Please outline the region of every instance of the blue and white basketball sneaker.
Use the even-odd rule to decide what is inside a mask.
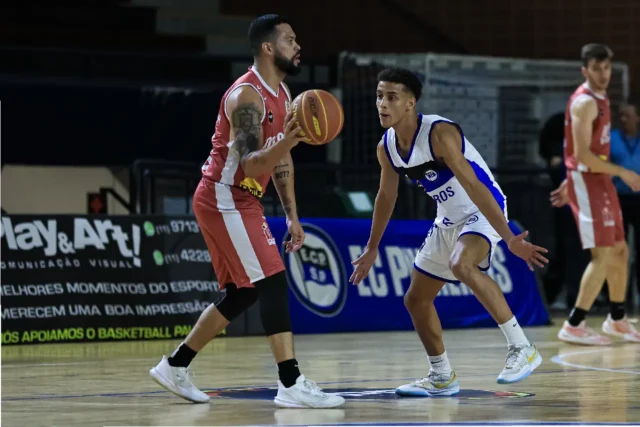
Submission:
[[[500,384],[511,384],[522,380],[527,377],[541,364],[543,360],[536,347],[532,344],[525,346],[520,346],[510,345],[509,348],[504,369],[499,375],[497,381]]]
[[[432,371],[428,376],[417,380],[409,384],[403,385],[396,389],[396,394],[403,396],[423,397],[452,396],[458,394],[460,390],[458,380],[454,371],[447,375],[438,374]]]

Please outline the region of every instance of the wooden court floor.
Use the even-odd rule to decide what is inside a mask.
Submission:
[[[2,347],[2,426],[209,425],[287,425],[350,424],[505,423],[574,422],[589,423],[640,423],[640,345],[617,343],[609,348],[592,348],[564,345],[555,339],[557,327],[527,328],[528,335],[535,341],[544,359],[542,366],[529,378],[518,384],[498,385],[495,378],[503,366],[506,351],[503,336],[498,328],[475,330],[445,330],[445,341],[451,361],[460,378],[462,391],[459,396],[443,398],[398,398],[391,391],[397,386],[428,372],[427,358],[415,334],[411,332],[301,336],[296,337],[296,351],[303,373],[326,389],[340,389],[347,400],[344,408],[329,410],[277,409],[273,403],[276,369],[264,338],[220,338],[206,348],[193,363],[196,384],[214,397],[209,404],[190,404],[162,390],[148,377],[148,370],[175,347],[176,341],[125,342]],[[592,326],[600,326],[592,319]]]

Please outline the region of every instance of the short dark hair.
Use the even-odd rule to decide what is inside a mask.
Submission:
[[[419,100],[422,94],[422,83],[416,74],[409,70],[400,68],[392,67],[393,68],[388,68],[380,72],[377,77],[378,78],[378,82],[383,81],[402,84],[409,90],[416,99],[416,101]]]
[[[623,101],[623,105],[633,106],[635,110],[636,114],[640,114],[640,94],[633,94],[629,96],[629,97],[624,103]]]
[[[583,46],[581,50],[581,59],[585,68],[592,59],[598,62],[613,58],[613,52],[607,45],[595,43],[591,43]]]
[[[255,58],[260,54],[262,43],[273,40],[273,39],[277,34],[277,26],[281,24],[290,24],[286,18],[282,16],[274,14],[267,14],[257,18],[249,25],[248,36],[252,52]]]

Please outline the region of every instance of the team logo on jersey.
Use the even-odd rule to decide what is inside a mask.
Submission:
[[[239,187],[251,193],[254,197],[261,198],[263,195],[263,189],[261,185],[253,178],[246,177],[241,181]]]
[[[432,182],[437,180],[438,176],[437,172],[433,170],[429,170],[425,172],[425,178],[430,181]]]
[[[272,234],[266,220],[264,220],[262,225],[262,229],[266,239],[268,243],[268,245],[275,245],[276,243],[275,239]]]
[[[344,265],[339,252],[333,240],[322,229],[310,224],[301,224],[306,236],[304,244],[298,251],[291,253],[285,253],[283,245],[282,252],[286,268],[288,283],[294,294],[301,304],[316,315],[323,317],[333,317],[340,313],[346,301],[347,293],[347,279]],[[292,237],[287,233],[284,238],[286,242]]]
[[[468,220],[466,223],[466,225],[470,225],[478,221],[478,219],[479,219],[477,215],[472,215]]]
[[[273,117],[274,119],[273,113],[270,109],[268,112],[268,119],[269,123],[273,123]]]

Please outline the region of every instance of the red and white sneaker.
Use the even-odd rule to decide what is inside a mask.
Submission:
[[[612,344],[611,339],[599,334],[594,330],[586,326],[586,320],[584,320],[576,327],[570,325],[568,321],[564,322],[563,326],[558,333],[558,338],[562,341],[574,344],[600,346],[606,346]]]
[[[609,315],[603,323],[602,328],[603,332],[609,335],[621,338],[626,341],[640,343],[640,334],[635,328],[628,320],[626,316],[622,320],[614,321]]]

